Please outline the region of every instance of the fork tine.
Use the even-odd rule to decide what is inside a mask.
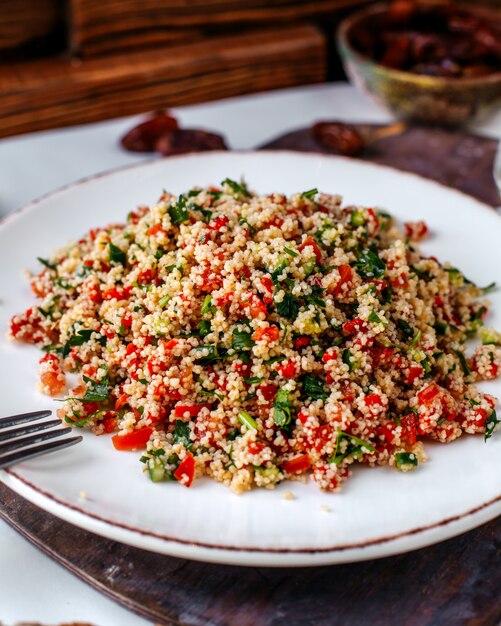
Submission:
[[[63,449],[76,444],[83,440],[83,436],[77,436],[72,438],[49,442],[33,448],[23,450],[0,457],[0,470],[16,463],[44,455],[50,452]]]
[[[30,433],[48,429],[61,424],[61,419],[55,419],[44,422],[38,422],[34,424],[30,424],[26,426],[22,426],[18,428],[13,429],[9,429],[4,431],[0,429],[0,442],[9,440],[15,437],[19,437]]]
[[[8,452],[22,448],[66,434],[72,431],[72,428],[68,427],[66,428],[58,429],[32,435],[0,444],[0,455],[4,454]]]
[[[4,428],[43,418],[48,417],[53,413],[49,410],[41,410],[43,411],[38,411],[21,414],[4,418],[0,418],[0,428]]]

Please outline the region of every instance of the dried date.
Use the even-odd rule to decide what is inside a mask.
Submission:
[[[155,150],[159,152],[164,156],[167,156],[192,152],[196,152],[216,150],[227,150],[224,138],[218,134],[202,130],[192,129],[177,129],[164,135],[158,139],[155,145]]]
[[[355,156],[361,153],[365,147],[365,141],[357,130],[351,125],[338,122],[318,122],[312,128],[313,135],[319,144],[323,147],[342,155],[349,156]]]
[[[159,112],[133,128],[124,135],[121,140],[121,144],[126,150],[134,152],[151,152],[155,151],[155,146],[159,139],[163,136],[170,133],[178,128],[178,123],[176,119],[167,112]]]

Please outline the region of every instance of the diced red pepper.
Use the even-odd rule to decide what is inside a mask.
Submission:
[[[257,295],[251,293],[249,297],[245,303],[244,302],[244,307],[248,308],[250,314],[252,318],[256,318],[263,314],[266,315],[267,311],[266,307],[262,301],[261,301]]]
[[[343,324],[343,332],[348,335],[354,334],[358,332],[362,332],[362,333],[367,331],[367,326],[364,320],[360,318],[356,318]]]
[[[101,422],[105,433],[109,434],[113,432],[116,428],[117,423],[117,419],[113,413],[110,412],[105,414],[105,416]]]
[[[323,354],[322,359],[324,363],[325,364],[329,363],[328,362],[337,360],[339,355],[337,348],[333,347],[334,348],[330,348]]]
[[[339,296],[342,290],[344,285],[349,283],[352,281],[354,274],[352,267],[348,265],[342,265],[338,267],[338,271],[340,276],[340,278],[335,288],[331,292],[335,297]]]
[[[294,344],[295,349],[298,350],[303,347],[306,346],[310,345],[311,339],[306,336],[302,336],[295,339]]]
[[[381,397],[378,393],[373,393],[368,395],[365,398],[365,404],[370,407],[375,406],[383,406],[383,402]]]
[[[250,279],[251,275],[251,271],[249,267],[248,266],[244,266],[242,269],[242,274],[248,279]]]
[[[225,215],[221,216],[218,216],[208,224],[207,228],[211,230],[218,231],[228,224],[229,220],[229,218]]]
[[[396,426],[395,422],[389,421],[380,425],[377,430],[377,433],[379,437],[389,444],[393,443],[394,439],[394,433]]]
[[[307,247],[311,247],[314,253],[318,264],[320,264],[322,260],[322,253],[317,243],[313,238],[309,236],[305,240],[300,246],[299,250],[303,251]]]
[[[279,364],[276,369],[284,378],[293,378],[297,375],[296,365],[293,360],[289,360]]]
[[[418,392],[417,397],[419,404],[424,406],[428,406],[432,403],[435,398],[441,394],[443,390],[434,382],[423,388]]]
[[[264,398],[267,402],[272,402],[275,398],[277,392],[277,388],[273,385],[260,385],[259,388]]]
[[[408,414],[400,418],[400,421],[402,430],[401,437],[403,442],[410,446],[415,445],[417,438],[417,429],[419,421],[418,416],[413,413]]]
[[[159,234],[159,233],[166,234],[166,232],[161,223],[158,223],[148,229],[147,233],[149,236],[153,236]]]
[[[310,458],[308,454],[304,454],[287,461],[282,464],[282,470],[290,474],[303,472],[307,470],[311,467],[311,462]]]
[[[110,289],[103,292],[101,297],[105,300],[117,299],[118,300],[124,300],[129,298],[132,290],[132,286],[125,287],[114,287]]]
[[[117,399],[115,403],[115,410],[118,410],[124,406],[128,401],[128,396],[126,393],[122,393]]]
[[[421,378],[424,372],[424,370],[421,366],[417,365],[418,366],[410,366],[405,380],[408,385],[414,385],[415,381],[420,378]]]
[[[239,374],[244,377],[249,377],[251,372],[252,364],[250,363],[244,363],[239,361],[235,361],[233,366],[234,370]]]
[[[194,458],[192,454],[188,452],[185,457],[181,462],[178,467],[174,473],[174,478],[180,482],[185,486],[188,487],[192,484],[194,476],[195,468],[195,462]]]
[[[124,435],[115,435],[112,440],[115,449],[122,451],[130,451],[144,448],[148,442],[153,431],[152,427],[143,427],[145,428],[138,429]]]
[[[248,450],[250,454],[259,454],[265,447],[265,446],[262,442],[256,441],[257,442],[251,441],[248,445]]]
[[[277,326],[269,326],[265,327],[261,327],[256,330],[252,336],[252,340],[259,341],[266,338],[269,342],[273,342],[278,341],[280,332]]]
[[[149,269],[143,270],[138,273],[137,283],[142,286],[146,286],[152,283],[156,277],[156,271],[150,268]]]
[[[181,419],[186,419],[186,413],[191,418],[197,417],[201,410],[206,407],[208,407],[211,405],[203,404],[180,404],[175,407],[174,412],[175,417]]]

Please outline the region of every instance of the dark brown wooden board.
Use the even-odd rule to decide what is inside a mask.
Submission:
[[[470,134],[465,131],[454,131],[436,127],[408,126],[402,132],[382,138],[370,143],[360,158],[369,161],[416,173],[462,191],[492,206],[501,206],[501,199],[493,177],[493,165],[498,143],[495,139]],[[319,145],[313,136],[310,128],[297,130],[277,138],[262,147],[268,149],[278,149],[334,154]],[[359,131],[370,135],[383,127],[377,125],[353,124]]]
[[[322,82],[326,77],[326,38],[314,25],[305,24],[287,28],[269,28],[237,34],[208,37],[202,41],[185,41],[174,46],[82,60],[56,58],[24,63],[0,65],[0,137],[14,134],[89,122],[164,108],[292,86]]]
[[[367,2],[367,0],[265,0],[162,0],[70,0],[71,11],[70,36],[71,51],[84,57],[90,57],[120,50],[151,46],[154,41],[159,44],[168,43],[177,38],[201,38],[206,32],[224,29],[228,32],[254,25],[286,24],[291,22],[302,23],[309,18],[318,18],[347,7],[355,7]]]
[[[459,537],[419,551],[374,561],[320,568],[278,569],[211,565],[158,555],[113,542],[72,526],[39,509],[0,484],[0,516],[34,544],[93,587],[135,612],[160,624],[191,626],[367,626],[498,626],[501,615],[499,588],[499,564],[501,556],[501,519],[496,520]]]

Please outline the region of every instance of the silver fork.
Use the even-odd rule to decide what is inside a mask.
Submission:
[[[51,416],[51,411],[45,410],[0,418],[0,470],[16,463],[68,447],[82,441],[83,436],[76,436],[55,441],[51,440],[67,434],[73,430],[71,427],[53,428],[62,425],[59,419],[46,420]]]

